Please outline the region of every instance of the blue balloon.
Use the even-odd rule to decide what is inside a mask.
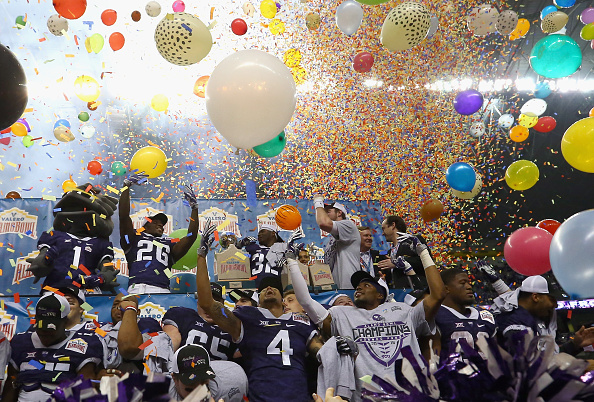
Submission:
[[[549,96],[552,92],[548,83],[544,82],[541,82],[537,84],[534,92],[534,96],[537,98],[543,99]]]
[[[458,162],[453,164],[447,169],[446,174],[446,180],[449,186],[453,189],[459,191],[466,192],[471,191],[474,187],[476,180],[476,174],[473,168],[468,163]]]
[[[554,4],[559,7],[562,8],[566,8],[571,7],[576,4],[576,0],[554,0]]]
[[[540,16],[541,20],[547,15],[558,10],[554,5],[549,5],[541,10]]]
[[[529,61],[532,68],[539,75],[549,78],[561,78],[569,76],[576,72],[581,65],[582,61],[582,53],[578,44],[569,36],[557,34],[553,34],[545,37],[536,43],[531,52]]]
[[[483,103],[483,97],[481,93],[473,89],[460,92],[456,97],[454,101],[454,107],[456,111],[460,114],[465,115],[470,115],[478,111],[482,107]]]
[[[54,129],[58,128],[56,127],[62,126],[66,127],[71,128],[71,124],[65,119],[60,119],[58,120],[57,120],[54,126]]]
[[[555,276],[564,290],[574,299],[590,298],[594,296],[594,209],[578,212],[562,223],[555,233],[549,251],[549,256],[552,269]]]

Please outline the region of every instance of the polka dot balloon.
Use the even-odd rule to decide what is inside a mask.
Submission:
[[[502,35],[508,35],[512,33],[516,27],[518,23],[518,15],[515,11],[511,10],[503,10],[499,15],[497,19],[496,27],[497,31]]]
[[[173,14],[169,14],[159,22],[155,30],[155,41],[158,50],[162,57],[173,64],[184,66],[194,64],[198,62],[208,55],[211,49],[213,40],[210,32],[204,23],[198,17],[185,13],[177,13]]]
[[[49,30],[53,35],[57,36],[61,36],[63,35],[62,31],[68,31],[69,26],[67,19],[63,18],[56,13],[48,18],[47,22],[47,26]]]
[[[381,32],[381,42],[384,47],[391,51],[400,51],[407,50],[421,43],[427,37],[431,24],[431,16],[426,7],[422,4],[414,2],[404,2],[395,7],[390,11],[383,24]]]
[[[541,23],[541,28],[544,33],[553,33],[557,32],[563,28],[567,23],[569,19],[568,15],[566,13],[559,11],[554,12],[550,13],[545,16]]]
[[[495,32],[499,16],[499,13],[496,8],[489,4],[484,4],[473,8],[467,18],[467,23],[469,31],[471,31],[474,36],[482,37]]]

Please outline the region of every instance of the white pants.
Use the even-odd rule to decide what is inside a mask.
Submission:
[[[157,293],[171,293],[169,289],[159,287],[151,285],[145,284],[135,284],[130,286],[129,286],[127,290],[128,293],[138,294]]]

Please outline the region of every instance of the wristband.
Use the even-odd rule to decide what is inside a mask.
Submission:
[[[419,256],[423,265],[424,269],[426,269],[432,266],[435,266],[435,264],[431,257],[431,256],[428,251],[429,250],[423,250],[420,254]]]
[[[122,309],[122,313],[123,311],[124,313],[129,310],[134,310],[136,314],[137,312],[138,314],[138,309],[136,307],[132,306],[129,306],[124,309]]]
[[[319,208],[324,208],[324,204],[323,200],[314,200],[314,206],[316,209]]]

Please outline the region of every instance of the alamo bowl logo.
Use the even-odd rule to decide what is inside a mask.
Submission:
[[[166,311],[163,307],[157,304],[151,302],[147,302],[139,305],[140,311],[140,318],[152,318],[160,322],[162,319]]]
[[[353,329],[354,340],[360,345],[364,346],[368,353],[379,363],[387,367],[391,366],[399,356],[403,342],[407,337],[411,336],[411,331],[408,325],[401,322],[389,322],[381,321],[359,326]]]
[[[39,255],[39,251],[35,250],[24,256],[17,258],[16,266],[15,266],[13,279],[12,284],[18,284],[25,279],[32,278],[34,275],[30,272],[26,270],[31,265],[26,260],[30,258],[34,258]]]
[[[37,239],[36,233],[37,227],[37,216],[31,215],[25,211],[15,207],[1,212],[0,215],[0,234],[13,233],[27,236],[33,239]]]
[[[17,317],[15,314],[14,316],[9,314],[4,310],[0,309],[0,331],[5,334],[8,341],[12,339],[16,332],[17,322]]]

